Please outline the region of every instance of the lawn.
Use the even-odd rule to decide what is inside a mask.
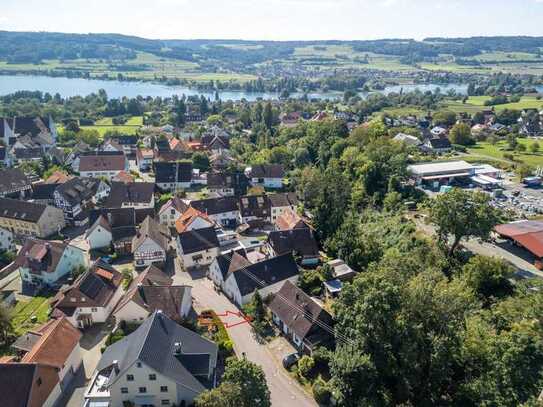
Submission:
[[[543,109],[543,100],[539,100],[532,96],[522,96],[519,102],[502,104],[493,106],[484,106],[485,101],[489,100],[490,96],[470,96],[466,102],[458,101],[448,101],[443,103],[442,107],[457,113],[464,112],[471,114],[487,109],[493,108],[497,112],[507,109],[512,110],[535,109]]]
[[[116,131],[122,134],[131,135],[135,135],[140,126],[120,125],[95,125],[93,126],[81,126],[81,129],[88,130],[95,130],[103,137],[107,131]]]
[[[503,161],[503,160],[510,161],[504,158],[503,154],[513,154],[516,162],[522,162],[533,167],[539,167],[543,166],[543,153],[541,152],[536,153],[526,152],[518,153],[520,152],[507,151],[507,141],[501,141],[494,145],[487,142],[480,142],[475,146],[468,149],[468,153],[474,157],[481,156],[496,159]],[[517,141],[521,144],[526,145],[528,151],[530,146],[534,141],[530,139],[524,139],[518,138]],[[540,142],[541,147],[543,152],[543,143]]]
[[[17,303],[12,312],[12,327],[13,325],[15,335],[19,336],[36,327],[46,322],[49,318],[48,314],[49,312],[49,299],[45,297],[34,297],[31,299],[26,301],[22,300]],[[36,316],[36,322],[31,321],[32,316]]]

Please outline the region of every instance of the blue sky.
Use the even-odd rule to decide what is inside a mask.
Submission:
[[[78,32],[111,32],[136,35],[151,38],[227,38],[280,40],[408,38],[421,39],[428,36],[519,35],[543,36],[543,0],[184,0],[1,0],[0,30]]]

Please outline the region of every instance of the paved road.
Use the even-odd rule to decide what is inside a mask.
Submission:
[[[529,254],[521,248],[516,247],[505,241],[501,241],[496,244],[488,242],[481,242],[476,239],[463,239],[460,244],[475,254],[500,258],[508,262],[517,269],[517,276],[523,278],[543,278],[543,272],[539,270],[534,266]],[[415,219],[417,228],[427,234],[431,235],[435,235],[435,228],[431,225],[426,224],[423,222]]]
[[[243,351],[247,359],[259,365],[263,368],[271,394],[272,405],[279,407],[287,406],[306,407],[314,407],[318,404],[308,395],[302,389],[295,380],[291,378],[266,346],[258,343],[253,336],[250,325],[245,322],[228,329],[229,334],[234,343],[234,349],[237,355],[241,355]],[[174,283],[189,284],[193,287],[192,292],[195,310],[212,309],[218,314],[225,314],[227,310],[237,312],[237,308],[224,296],[219,294],[214,290],[211,282],[206,278],[191,278],[188,273],[182,272],[176,266],[177,272],[174,278]],[[232,315],[220,318],[225,322],[231,325],[244,321],[240,318]]]

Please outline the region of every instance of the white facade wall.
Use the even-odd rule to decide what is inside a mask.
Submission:
[[[252,178],[250,182],[254,185],[261,185],[265,187],[266,188],[278,189],[282,188],[283,184],[282,182],[282,178],[265,178],[261,179],[257,178]],[[264,181],[262,182],[259,181]]]
[[[154,263],[162,262],[166,260],[166,253],[156,242],[149,238],[147,238],[138,248],[134,248],[134,262],[137,267],[141,267],[148,266]],[[148,253],[153,253],[153,258],[145,258]]]
[[[106,322],[108,318],[112,311],[119,301],[122,296],[123,292],[122,286],[120,285],[108,303],[105,307],[78,307],[74,312],[72,316],[68,317],[68,319],[74,326],[78,328],[83,328],[78,325],[77,317],[81,314],[88,314],[92,315],[93,323],[101,323]]]
[[[214,259],[209,268],[208,276],[215,284],[216,285],[222,288],[223,288],[224,284],[224,282],[220,268],[216,259]]]
[[[13,240],[13,233],[6,229],[0,228],[0,250],[13,251],[16,249],[15,244]]]
[[[191,310],[192,306],[192,288],[188,287],[185,292],[182,301],[180,311],[180,315],[182,318],[186,318],[189,314]]]
[[[42,215],[38,221],[38,225],[40,230],[39,237],[47,237],[55,234],[65,227],[66,223],[65,222],[64,215],[63,211],[55,207],[48,205],[42,214]]]
[[[109,180],[110,180],[118,175],[121,171],[122,170],[108,170],[98,171],[95,170],[91,171],[80,171],[80,176],[83,177],[91,177],[98,178],[103,177]]]
[[[240,212],[238,211],[232,211],[228,212],[220,213],[212,215],[208,214],[206,215],[212,220],[219,225],[224,226],[230,223],[234,222],[238,222],[240,217]]]
[[[114,315],[117,321],[137,322],[141,322],[145,320],[149,316],[149,312],[133,301],[129,301],[129,302],[119,309],[114,312]]]
[[[219,248],[213,248],[201,251],[188,254],[184,254],[178,242],[178,253],[180,257],[182,263],[185,268],[190,268],[197,267],[206,266],[210,265],[213,261],[219,254]]]
[[[62,394],[62,391],[60,387],[60,383],[61,382],[57,383],[42,406],[43,407],[54,407]]]
[[[88,236],[87,239],[90,249],[94,249],[105,248],[110,246],[112,241],[112,233],[101,226],[97,226]]]
[[[159,215],[160,223],[169,227],[175,227],[175,223],[179,218],[182,214],[176,209],[170,206],[169,207],[164,209],[165,210],[161,210]]]
[[[239,306],[243,306],[251,301],[254,294],[254,292],[242,296],[237,285],[237,283],[233,275],[230,275],[227,279],[224,285],[224,290],[228,297],[233,301]],[[295,285],[298,279],[298,275],[292,277],[285,280],[282,280],[268,286],[262,288],[258,290],[262,298],[266,297],[270,294],[278,292],[281,288],[284,282],[289,279]]]

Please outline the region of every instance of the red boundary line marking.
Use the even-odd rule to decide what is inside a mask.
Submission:
[[[245,315],[238,311],[237,312],[229,311],[228,310],[223,314],[217,314],[218,317],[226,317],[232,315],[236,316],[240,318],[243,318],[244,320],[233,324],[225,323],[224,322],[225,328],[232,328],[236,326],[251,322],[251,318]]]

